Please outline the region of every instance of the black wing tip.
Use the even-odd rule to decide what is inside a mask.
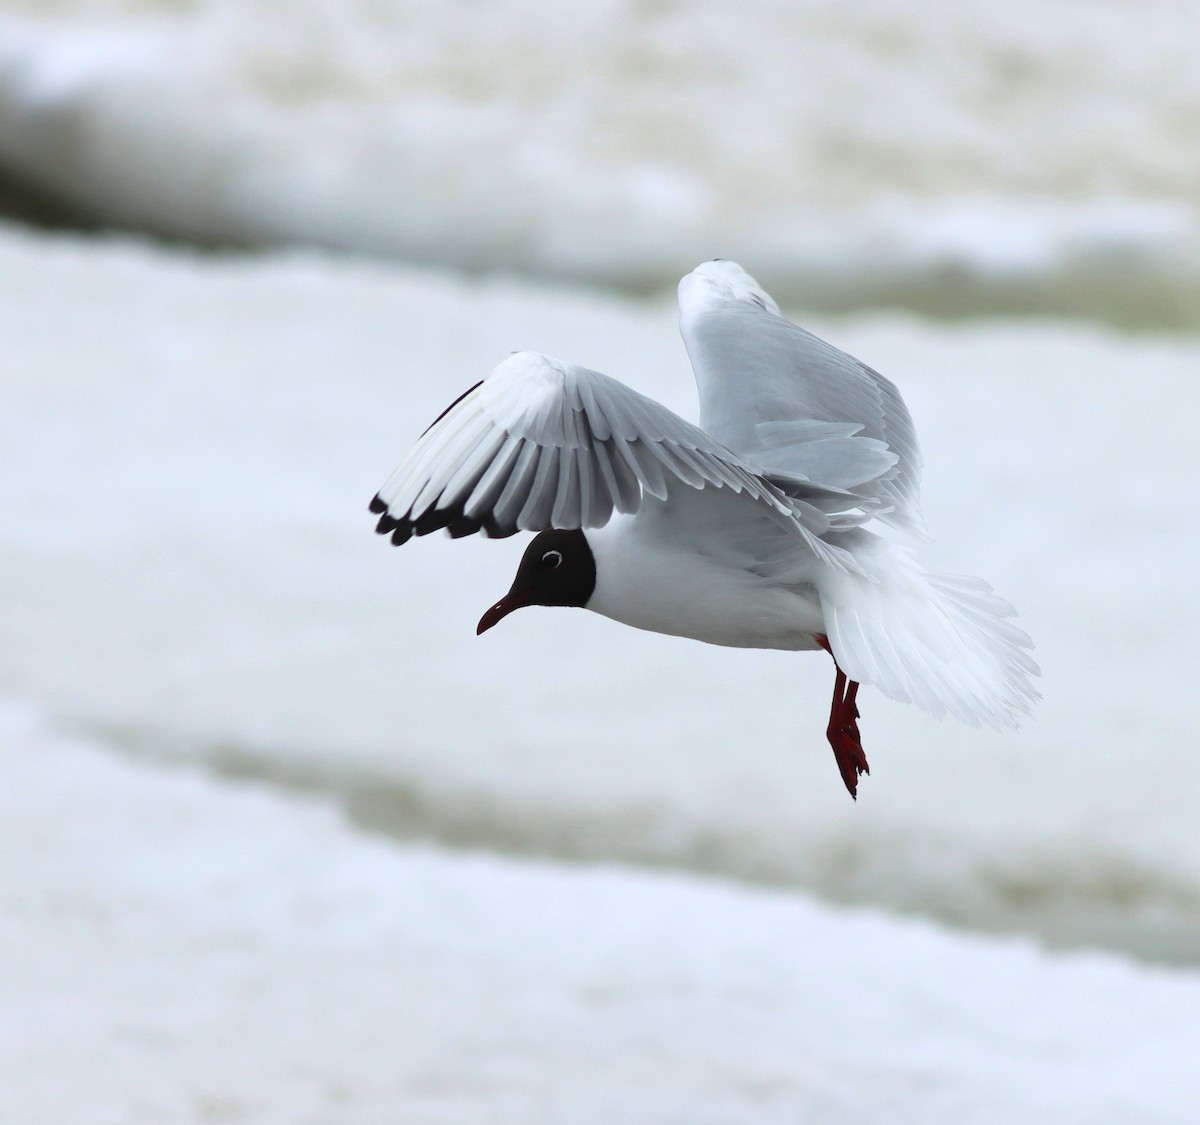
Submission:
[[[497,523],[490,513],[474,517],[467,516],[461,502],[450,507],[429,509],[414,519],[411,514],[398,519],[389,513],[387,504],[376,494],[369,506],[371,513],[381,515],[375,527],[376,534],[390,535],[393,546],[400,546],[415,536],[420,537],[445,528],[452,539],[482,532],[490,538],[507,538],[517,533],[517,528],[505,527]]]
[[[387,504],[376,495],[369,507],[370,512],[381,515],[375,527],[376,534],[386,535],[390,534],[404,522],[393,517],[389,513]]]
[[[390,535],[393,545],[399,546],[413,536],[413,522],[406,519],[397,519],[389,513],[387,504],[376,494],[372,499],[369,505],[370,512],[380,516],[375,528],[376,535]]]
[[[504,538],[515,534],[518,529],[503,527],[497,523],[490,512],[471,517],[466,514],[464,501],[460,501],[450,506],[428,510],[410,524],[418,537],[444,528],[452,538],[460,538],[482,532],[490,538]]]

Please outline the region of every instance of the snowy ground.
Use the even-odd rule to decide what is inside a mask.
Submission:
[[[196,240],[319,244],[457,267],[567,277],[627,287],[664,287],[703,257],[745,259],[779,294],[814,307],[893,304],[942,312],[1081,311],[1123,323],[1197,324],[1200,306],[1200,214],[1194,152],[1200,79],[1192,48],[1200,32],[1195,5],[1167,0],[1098,4],[1077,0],[961,0],[956,4],[863,0],[834,7],[819,0],[630,4],[580,0],[564,20],[558,0],[512,0],[484,6],[465,0],[289,0],[139,0],[6,0],[0,7],[0,167],[86,216]]]
[[[1178,512],[1193,436],[1200,348],[1192,338],[1129,337],[1096,328],[1014,322],[937,327],[913,319],[879,318],[814,325],[899,381],[925,441],[928,515],[945,568],[984,574],[1019,607],[1045,673],[1039,714],[1016,736],[973,731],[864,693],[864,733],[873,771],[855,805],[843,793],[822,735],[831,671],[820,655],[736,652],[630,631],[580,611],[529,610],[480,639],[473,623],[508,583],[522,542],[429,538],[396,550],[374,535],[365,502],[427,420],[513,348],[536,348],[602,369],[688,412],[694,391],[669,306],[305,257],[216,259],[6,231],[0,237],[0,303],[6,407],[0,422],[0,472],[18,484],[0,495],[6,595],[0,605],[0,689],[134,751],[197,757],[223,768],[337,790],[357,820],[399,834],[544,855],[631,860],[805,886],[838,900],[881,904],[987,929],[1030,931],[1055,942],[1107,945],[1180,962],[1200,962],[1200,843],[1193,818],[1200,765],[1187,751],[1198,731],[1196,618],[1186,613],[1198,533]]]
[[[794,895],[603,866],[572,869],[395,844],[354,833],[325,805],[199,775],[131,763],[94,744],[58,735],[25,707],[0,708],[0,853],[14,857],[0,866],[0,1117],[16,1125],[133,1125],[140,1122],[379,1125],[386,1123],[761,1123],[1008,1123],[1190,1122],[1200,1095],[1200,981],[1194,974],[1139,968],[1108,957],[1042,954],[1027,942],[974,939],[870,911],[843,911]]]

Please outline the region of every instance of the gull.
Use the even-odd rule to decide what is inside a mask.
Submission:
[[[718,260],[700,264],[678,284],[680,329],[699,390],[699,426],[605,374],[530,351],[514,353],[452,403],[432,424],[370,502],[380,532],[396,545],[443,528],[453,537],[534,532],[508,593],[484,613],[476,630],[480,635],[516,609],[532,605],[582,607],[636,628],[732,647],[827,652],[834,662],[835,678],[826,736],[851,797],[868,767],[858,724],[860,684],[974,726],[1012,729],[1037,698],[1030,638],[1010,620],[1016,611],[979,579],[933,573],[920,561],[926,534],[919,510],[920,458],[911,417],[896,387],[875,370],[789,321],[756,280],[734,262]]]

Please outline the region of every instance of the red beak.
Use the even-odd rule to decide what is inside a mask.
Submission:
[[[530,591],[513,589],[484,613],[477,624],[477,636],[494,626],[511,612],[530,604]]]

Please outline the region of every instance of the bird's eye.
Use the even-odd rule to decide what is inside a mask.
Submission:
[[[562,563],[562,553],[556,550],[551,550],[542,555],[542,561],[545,565],[551,568],[556,568]]]

